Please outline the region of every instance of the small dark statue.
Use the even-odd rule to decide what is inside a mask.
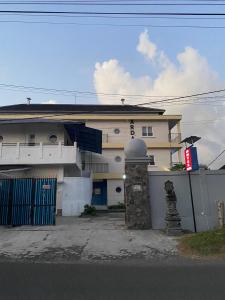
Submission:
[[[167,235],[178,235],[182,234],[181,223],[181,219],[179,215],[176,207],[176,203],[177,201],[176,196],[173,185],[173,182],[172,182],[168,180],[168,181],[165,182],[166,200],[167,202],[167,211],[165,221],[166,219],[166,231]]]

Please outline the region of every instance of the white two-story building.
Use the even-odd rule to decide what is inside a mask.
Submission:
[[[181,115],[166,115],[164,110],[128,105],[89,105],[39,104],[22,104],[2,107],[0,109],[0,177],[8,176],[19,177],[56,177],[58,182],[58,190],[56,207],[58,214],[66,215],[75,202],[78,194],[87,198],[91,197],[92,204],[102,208],[124,201],[123,181],[124,169],[124,146],[134,137],[142,138],[146,143],[151,161],[149,166],[149,170],[169,170],[174,163],[181,161],[180,151],[182,147],[179,143],[181,139],[180,127]],[[71,182],[74,177],[77,183]]]

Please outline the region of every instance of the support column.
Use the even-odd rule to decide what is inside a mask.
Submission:
[[[150,210],[149,187],[149,183],[148,168],[149,160],[146,155],[147,151],[147,148],[143,140],[137,139],[133,139],[128,145],[125,150],[126,159],[125,160],[125,172],[126,176],[125,183],[125,206],[126,208],[125,221],[127,228],[132,229],[147,229],[151,228],[151,214]]]

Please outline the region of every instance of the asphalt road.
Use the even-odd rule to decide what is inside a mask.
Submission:
[[[0,263],[0,300],[22,300],[26,299],[33,300],[46,300],[50,299],[59,300],[69,299],[76,300],[86,299],[95,300],[110,300],[121,299],[125,300],[166,299],[195,299],[199,300],[204,299],[225,299],[225,265],[186,265],[188,266],[158,265],[141,266],[133,265],[104,265],[82,264],[40,264]]]

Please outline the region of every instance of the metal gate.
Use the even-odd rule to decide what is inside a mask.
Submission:
[[[0,225],[11,225],[15,226],[20,225],[55,225],[56,190],[57,186],[57,180],[54,178],[39,178],[37,179],[0,179]]]

